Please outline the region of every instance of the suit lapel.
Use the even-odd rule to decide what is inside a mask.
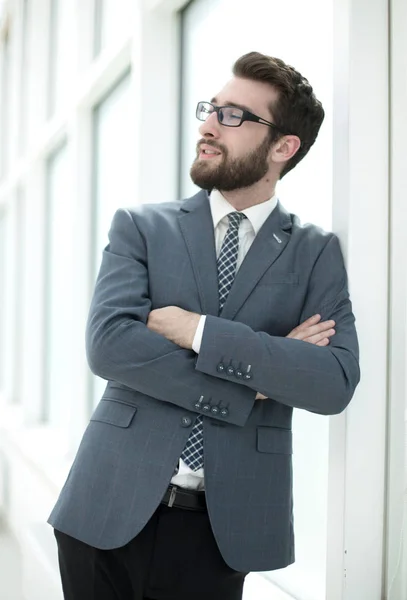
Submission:
[[[219,312],[219,298],[214,229],[207,191],[200,191],[199,193],[182,203],[179,218],[179,224],[189,253],[201,303],[202,314],[207,314],[218,317]]]
[[[276,207],[259,231],[244,260],[238,272],[223,309],[221,317],[232,320],[238,311],[247,299],[259,281],[266,271],[277,259],[285,248],[290,238],[290,232],[292,225],[291,218],[288,212],[278,203]]]
[[[208,195],[206,191],[202,191],[182,203],[178,220],[189,254],[200,298],[202,314],[218,316],[219,312],[219,298],[217,264],[213,224]],[[227,319],[232,320],[251,293],[268,268],[276,261],[285,248],[290,238],[290,233],[292,226],[291,216],[279,202],[264,224],[257,235],[239,270],[222,311],[222,317]]]

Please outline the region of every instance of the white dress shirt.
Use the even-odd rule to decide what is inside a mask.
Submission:
[[[278,200],[275,195],[272,198],[260,204],[251,207],[242,211],[247,218],[243,220],[239,228],[239,246],[236,272],[240,267],[256,236],[260,229],[277,205]],[[219,257],[220,252],[223,241],[226,235],[229,224],[227,214],[237,211],[224,197],[219,191],[213,190],[210,196],[210,206],[215,234],[216,256]],[[202,468],[197,471],[192,471],[180,457],[178,471],[171,480],[172,483],[181,487],[200,490],[204,490],[204,469]],[[193,350],[198,354],[200,350],[205,324],[206,317],[204,314],[200,320],[198,326],[192,345]]]

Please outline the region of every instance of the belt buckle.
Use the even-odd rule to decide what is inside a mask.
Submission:
[[[172,486],[169,500],[168,505],[168,507],[172,507],[174,503],[176,496],[177,492],[177,488],[176,486]]]

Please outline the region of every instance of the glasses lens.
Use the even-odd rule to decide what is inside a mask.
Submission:
[[[197,106],[196,115],[197,118],[202,121],[206,121],[209,115],[213,112],[213,108],[211,104],[207,102],[199,102]]]
[[[243,115],[243,110],[232,106],[228,106],[223,108],[219,112],[219,120],[223,125],[230,126],[240,126]]]

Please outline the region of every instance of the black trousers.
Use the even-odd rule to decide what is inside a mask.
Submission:
[[[218,549],[211,528],[207,512],[200,512],[171,507],[161,504],[143,530],[125,546],[111,550],[100,550],[83,543],[55,529],[64,596],[65,600],[241,600],[246,573],[234,571],[224,561]]]

